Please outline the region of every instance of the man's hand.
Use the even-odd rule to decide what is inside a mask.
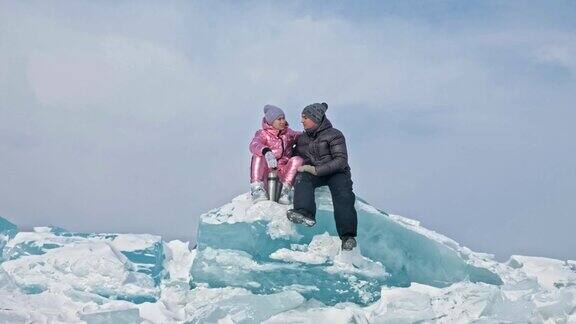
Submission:
[[[268,150],[265,154],[264,156],[266,160],[268,167],[268,168],[272,169],[273,168],[277,168],[278,164],[277,165],[277,161],[272,151]]]
[[[316,168],[315,166],[307,165],[302,165],[304,166],[300,166],[298,169],[299,172],[306,172],[310,173],[314,175],[316,175]]]

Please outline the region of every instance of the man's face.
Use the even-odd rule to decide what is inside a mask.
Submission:
[[[306,129],[310,129],[316,126],[316,123],[312,120],[307,117],[303,114],[302,113],[302,117],[301,122],[305,130]]]

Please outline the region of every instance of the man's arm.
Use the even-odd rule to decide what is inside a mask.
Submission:
[[[316,171],[318,176],[323,176],[328,175],[345,170],[348,165],[348,160],[347,149],[345,139],[342,133],[338,131],[334,138],[330,142],[330,152],[332,160],[325,164],[316,167]]]

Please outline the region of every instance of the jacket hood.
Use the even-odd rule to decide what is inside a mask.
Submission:
[[[286,125],[284,129],[281,131],[278,130],[273,127],[272,125],[268,124],[265,118],[263,118],[262,121],[262,129],[265,131],[273,134],[276,135],[282,134],[287,132],[289,125],[289,124],[286,120]]]

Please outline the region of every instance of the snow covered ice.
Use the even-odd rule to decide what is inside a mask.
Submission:
[[[374,302],[379,298],[381,286],[408,286],[411,281],[441,287],[467,279],[474,282],[501,283],[500,277],[489,270],[467,262],[462,255],[451,247],[448,239],[444,239],[444,244],[409,228],[418,224],[396,217],[396,221],[362,201],[357,200],[358,220],[358,248],[350,252],[340,252],[340,240],[336,234],[330,192],[323,187],[317,190],[318,202],[317,224],[312,228],[292,225],[285,216],[288,206],[265,202],[252,205],[249,195],[239,196],[231,203],[202,216],[198,234],[198,254],[192,269],[193,276],[196,282],[204,282],[216,287],[235,286],[246,288],[255,293],[270,293],[283,290],[295,285],[301,286],[301,293],[307,298],[313,298],[329,305],[341,302],[352,302],[364,305]]]
[[[15,225],[0,217],[0,323],[258,323],[403,323],[426,322],[449,323],[576,323],[576,261],[513,255],[505,264],[495,261],[492,255],[475,252],[442,235],[426,229],[414,220],[384,213],[358,198],[358,248],[350,252],[340,251],[340,239],[336,236],[330,193],[321,187],[317,192],[318,223],[312,228],[292,224],[285,217],[286,206],[267,201],[253,205],[248,194],[242,194],[223,206],[212,210],[201,216],[197,249],[190,249],[187,242],[162,240],[160,236],[147,234],[76,233],[53,227],[37,227],[32,231],[19,231]]]

